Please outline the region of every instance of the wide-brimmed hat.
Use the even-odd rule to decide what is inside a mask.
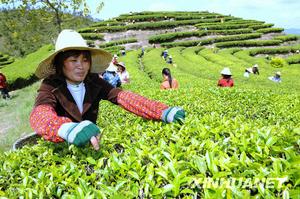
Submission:
[[[120,66],[124,68],[125,69],[126,69],[125,64],[124,62],[120,62],[115,65]]]
[[[279,71],[278,70],[275,74],[279,76],[281,76],[281,72]]]
[[[258,64],[256,64],[252,67],[258,68]]]
[[[222,76],[223,75],[232,75],[230,69],[226,67],[221,71]]]
[[[35,75],[40,78],[44,78],[52,74],[56,73],[55,67],[53,65],[53,61],[56,55],[61,52],[72,50],[87,50],[91,52],[91,58],[92,60],[91,67],[90,71],[94,73],[99,73],[103,71],[108,67],[110,62],[111,62],[112,58],[111,54],[103,50],[95,48],[88,47],[87,43],[86,42],[79,33],[73,30],[68,29],[64,29],[58,36],[55,46],[55,51],[45,59],[41,61],[37,68],[35,72]]]

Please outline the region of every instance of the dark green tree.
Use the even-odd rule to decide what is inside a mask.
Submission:
[[[27,12],[26,11],[35,9],[44,10],[52,13],[53,14],[54,22],[59,33],[62,29],[62,25],[64,13],[79,13],[83,15],[81,16],[86,16],[90,13],[90,9],[87,4],[86,0],[0,0],[0,4],[1,3],[8,6],[14,6],[12,7],[23,10],[25,14]],[[101,12],[100,11],[104,5],[103,1],[98,3],[96,10],[97,12]]]
[[[54,40],[59,32],[64,28],[78,29],[87,26],[95,20],[89,16],[90,11],[85,1],[70,0],[70,1],[30,0],[26,1],[14,0],[0,0],[2,4],[0,11],[0,52],[8,53],[8,54],[16,56],[23,56],[34,51],[43,45],[49,43],[54,43]],[[99,12],[104,3],[100,3],[97,11]]]

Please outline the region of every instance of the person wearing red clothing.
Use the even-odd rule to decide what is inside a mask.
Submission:
[[[169,106],[160,102],[151,100],[132,92],[123,90],[119,88],[115,88],[97,75],[104,71],[108,66],[112,58],[109,53],[101,49],[88,47],[85,41],[80,34],[73,30],[63,30],[58,36],[55,47],[55,52],[39,64],[35,73],[37,77],[43,79],[37,95],[33,109],[30,115],[30,124],[36,133],[48,141],[57,142],[61,142],[66,141],[77,146],[83,146],[90,142],[95,150],[99,150],[99,140],[100,128],[96,125],[99,109],[99,104],[101,100],[107,100],[137,115],[147,119],[156,120],[161,120],[166,123],[177,122],[183,123],[185,116],[185,112],[182,108]]]
[[[217,85],[221,87],[232,87],[234,86],[234,82],[231,76],[232,76],[230,69],[226,67],[227,68],[224,68],[221,72],[222,78],[219,80]]]
[[[0,72],[0,89],[3,99],[5,99],[10,98],[9,91],[7,85],[6,78],[4,74]]]

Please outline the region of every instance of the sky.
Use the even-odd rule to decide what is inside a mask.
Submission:
[[[275,27],[279,27],[287,29],[292,28],[300,29],[300,0],[102,0],[105,3],[103,8],[98,15],[94,9],[97,3],[102,1],[100,0],[87,0],[92,12],[92,17],[100,19],[107,19],[119,16],[121,14],[125,14],[130,12],[153,11],[207,11],[227,15],[231,14],[232,16],[239,17],[246,19],[252,19],[264,21],[267,23],[273,23]]]

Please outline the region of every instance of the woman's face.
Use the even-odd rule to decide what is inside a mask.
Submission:
[[[163,80],[168,80],[168,76],[164,74],[162,74],[163,78]]]
[[[78,56],[71,56],[64,60],[63,72],[68,82],[75,84],[78,84],[82,82],[85,78],[89,71],[90,67],[90,61],[81,54]]]
[[[121,65],[120,67],[119,65],[117,71],[119,72],[123,72]]]

